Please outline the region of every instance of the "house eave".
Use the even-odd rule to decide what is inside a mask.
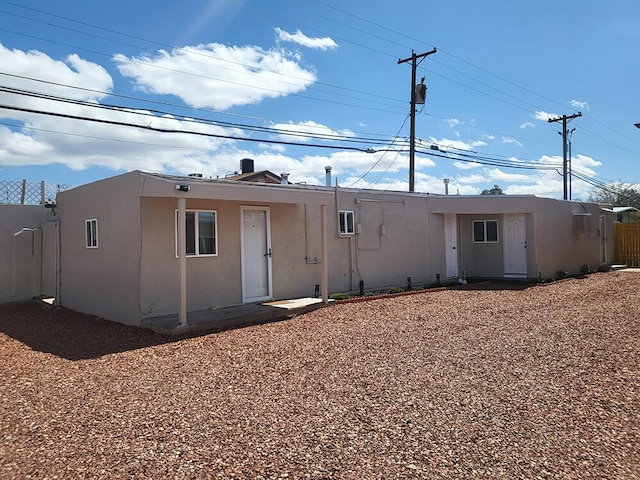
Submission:
[[[287,185],[250,182],[241,182],[219,179],[207,179],[140,173],[142,175],[140,197],[201,199],[235,201],[258,204],[263,203],[276,203],[322,205],[326,205],[330,202],[333,195],[333,189],[329,187],[303,187],[289,184]],[[176,188],[177,185],[188,185],[188,191],[182,191]]]

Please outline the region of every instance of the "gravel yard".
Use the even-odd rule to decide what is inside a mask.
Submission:
[[[640,478],[640,272],[617,271],[522,289],[501,289],[488,284],[356,303],[339,304],[285,321],[186,338],[169,338],[64,310],[48,310],[36,305],[0,306],[0,478],[154,478],[293,478],[388,479],[392,478],[619,479]]]

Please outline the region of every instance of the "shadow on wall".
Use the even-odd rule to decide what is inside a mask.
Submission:
[[[77,313],[67,309],[46,307],[35,303],[21,303],[0,305],[0,332],[21,342],[34,350],[55,355],[73,361],[97,358],[105,355],[133,350],[177,341],[184,337],[167,337],[145,330],[115,323],[89,315]]]

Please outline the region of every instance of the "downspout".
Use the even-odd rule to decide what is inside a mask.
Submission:
[[[54,303],[57,307],[62,305],[61,293],[62,275],[62,260],[61,262],[62,254],[62,223],[61,219],[56,220],[57,228],[57,238],[56,279],[56,284],[55,299]]]
[[[326,213],[327,209],[327,205],[322,204],[321,207],[321,245],[322,267],[322,274],[321,287],[323,304],[328,304],[328,265],[327,250],[328,252],[327,243],[327,217]]]
[[[427,269],[428,273],[427,278],[434,278],[435,276],[433,271],[432,258],[432,248],[433,240],[431,228],[431,217],[429,197],[427,196],[425,199],[427,215],[426,216],[426,226],[428,234],[427,238],[429,239],[428,243],[427,254]]]
[[[186,247],[186,199],[183,197],[178,197],[178,245],[179,267],[179,281],[180,285],[179,300],[179,323],[180,327],[187,327],[187,290]]]

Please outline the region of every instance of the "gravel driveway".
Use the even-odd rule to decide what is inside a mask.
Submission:
[[[522,289],[502,289],[487,285],[336,305],[285,321],[187,338],[168,338],[61,309],[53,311],[34,305],[0,306],[0,478],[153,478],[293,478],[388,479],[392,478],[619,479],[640,478],[640,273],[618,271]]]

